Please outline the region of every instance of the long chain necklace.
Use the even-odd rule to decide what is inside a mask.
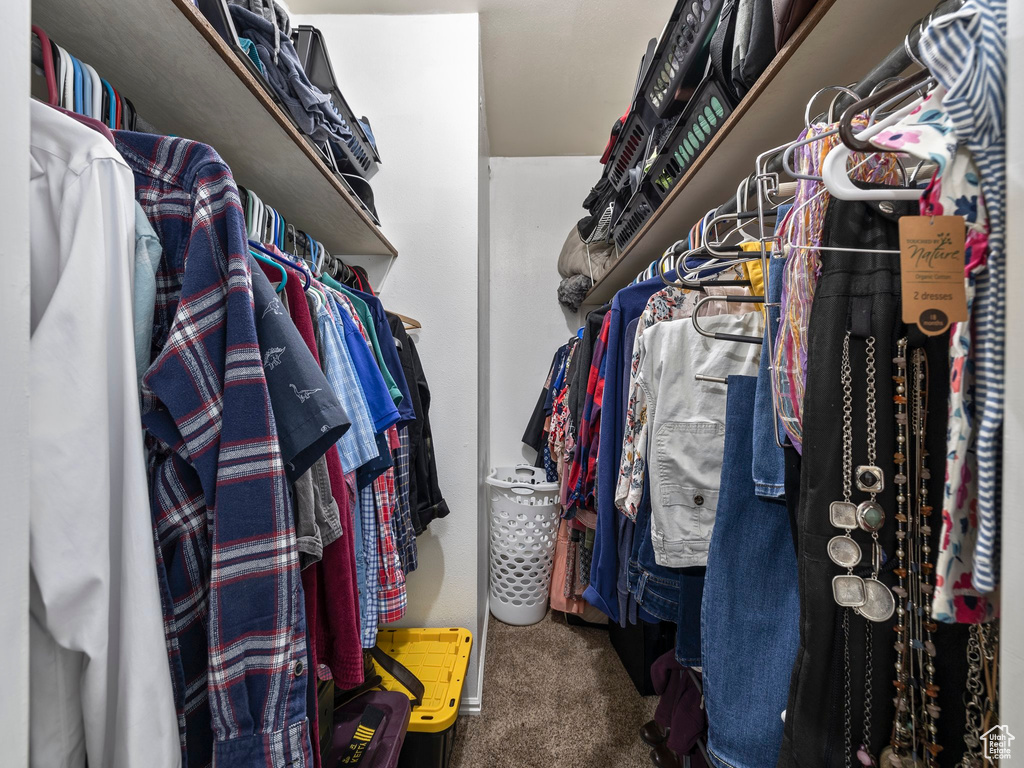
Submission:
[[[866,344],[867,464],[853,467],[853,449],[852,368],[850,360],[851,333],[847,332],[842,346],[841,379],[843,390],[843,500],[830,504],[830,522],[845,532],[832,538],[826,548],[833,562],[847,569],[846,573],[833,577],[833,597],[844,610],[842,620],[844,643],[844,750],[846,766],[852,765],[852,683],[851,678],[849,608],[869,620],[865,627],[865,673],[863,739],[856,756],[865,767],[876,764],[870,752],[870,733],[873,699],[873,648],[871,622],[887,621],[896,609],[892,592],[878,579],[883,558],[878,534],[885,520],[884,512],[877,501],[877,494],[884,489],[884,474],[877,465],[877,411],[876,398],[875,337],[867,337]],[[852,531],[858,527],[872,535],[872,574],[866,578],[854,574],[853,569],[862,559],[861,547],[852,537]],[[870,498],[858,505],[851,502],[853,483],[860,491],[868,493]]]
[[[984,761],[982,750],[982,735],[994,724],[1000,722],[997,710],[998,652],[998,622],[971,625],[967,650],[968,674],[964,696],[966,719],[964,743],[967,748],[960,764],[961,768],[982,768]]]
[[[892,768],[918,768],[925,765],[937,768],[937,755],[943,749],[937,742],[937,720],[941,711],[935,700],[939,690],[934,681],[936,651],[932,635],[937,628],[930,615],[933,586],[929,578],[934,566],[929,562],[932,507],[928,503],[928,484],[930,472],[927,466],[926,427],[928,408],[927,359],[922,349],[913,350],[911,376],[907,378],[907,341],[904,337],[897,344],[897,354],[894,359],[896,392],[894,399],[896,416],[897,450],[895,454],[897,495],[897,586],[893,589],[901,602],[897,609],[896,638],[895,718],[889,747],[883,753],[883,760]],[[917,485],[916,499],[907,493],[914,487],[912,479]],[[912,445],[908,437],[908,428],[914,439]]]

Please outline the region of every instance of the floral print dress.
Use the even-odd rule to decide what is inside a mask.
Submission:
[[[968,149],[960,141],[942,104],[944,89],[937,87],[901,122],[870,140],[880,148],[897,149],[914,157],[936,163],[938,168],[921,200],[921,215],[963,215],[967,228],[965,248],[965,286],[968,303],[968,320],[953,324],[950,334],[950,383],[945,480],[940,540],[936,563],[936,584],[931,613],[936,619],[949,623],[982,623],[998,616],[998,595],[978,593],[972,582],[974,553],[978,536],[978,492],[977,425],[975,409],[975,362],[976,318],[983,312],[976,296],[986,296],[989,221],[980,188],[978,170]]]

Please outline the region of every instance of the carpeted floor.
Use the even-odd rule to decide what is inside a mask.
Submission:
[[[568,626],[562,613],[550,612],[541,623],[527,627],[508,626],[489,616],[482,709],[480,716],[460,715],[451,768],[645,768],[650,765],[649,748],[639,738],[638,728],[653,717],[658,697],[640,697],[626,673],[603,629]]]

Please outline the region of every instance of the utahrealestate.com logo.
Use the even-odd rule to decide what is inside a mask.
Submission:
[[[1011,743],[1015,738],[1010,732],[1007,725],[996,725],[982,735],[983,749],[983,756],[986,761],[996,762],[1011,759]]]

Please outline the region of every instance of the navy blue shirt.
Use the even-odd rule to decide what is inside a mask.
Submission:
[[[350,420],[323,373],[261,268],[263,264],[250,258],[257,337],[286,474],[293,482],[315,463],[349,428]]]

